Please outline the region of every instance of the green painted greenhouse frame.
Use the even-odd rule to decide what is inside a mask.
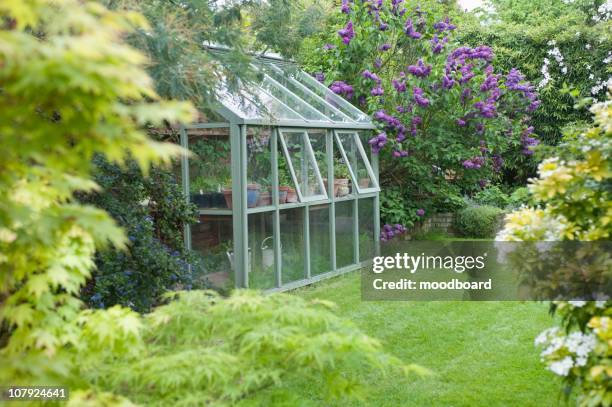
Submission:
[[[379,251],[379,203],[378,160],[370,151],[367,141],[375,128],[368,116],[288,61],[268,56],[254,58],[252,69],[256,71],[258,80],[241,84],[239,89],[232,91],[220,87],[216,111],[222,119],[183,126],[180,130],[181,146],[194,151],[195,143],[205,144],[210,139],[196,134],[221,134],[229,140],[226,160],[231,181],[231,195],[227,184],[226,207],[199,207],[200,223],[185,227],[185,243],[187,248],[202,252],[202,258],[215,251],[209,245],[221,245],[219,235],[230,231],[210,232],[203,223],[224,219],[221,229],[228,229],[231,222],[231,236],[222,247],[226,250],[227,283],[235,287],[256,288],[272,291],[291,289],[366,266]],[[181,159],[182,182],[187,202],[198,198],[193,164],[199,159],[208,166],[219,149],[216,143],[198,158],[187,152]],[[264,172],[267,191],[263,191],[263,183],[253,185],[254,171]],[[343,170],[349,181],[343,181],[335,176]],[[295,192],[290,201],[284,191]],[[207,168],[200,172],[205,176],[213,170]],[[291,186],[282,188],[281,179]],[[217,195],[222,190],[218,184]]]

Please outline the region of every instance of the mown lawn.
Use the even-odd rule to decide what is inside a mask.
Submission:
[[[351,273],[293,292],[306,298],[319,298],[334,301],[338,306],[337,313],[351,320],[368,334],[381,340],[389,352],[407,362],[420,364],[434,371],[434,376],[403,379],[392,377],[367,377],[371,387],[368,400],[355,405],[388,406],[553,406],[565,404],[560,392],[560,383],[552,374],[544,370],[533,342],[538,333],[553,324],[546,304],[511,302],[363,302],[360,297],[360,273]],[[312,405],[330,405],[318,394],[316,384],[305,381],[301,383],[291,383],[291,390],[312,401]],[[347,405],[343,402],[336,405]]]

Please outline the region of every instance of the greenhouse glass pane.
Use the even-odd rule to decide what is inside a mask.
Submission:
[[[285,120],[304,121],[304,118],[281,102],[276,98],[257,86],[252,85],[246,86],[244,83],[239,89],[234,92],[229,91],[226,87],[222,87],[217,93],[220,102],[239,116],[245,119],[258,119]]]
[[[354,259],[353,218],[353,200],[348,201],[343,201],[335,203],[335,208],[336,248],[336,264],[337,268],[345,267],[354,263]]]
[[[272,173],[271,150],[271,140],[272,128],[264,126],[247,126],[247,176],[248,182],[247,189],[247,207],[253,207],[272,206]]]
[[[350,173],[349,168],[346,163],[337,140],[334,138],[333,158],[334,194],[336,198],[350,197],[354,193],[353,182],[353,178]]]
[[[262,63],[258,65],[260,69],[283,86],[321,113],[329,120],[333,122],[348,123],[354,123],[347,115],[343,114],[340,109],[335,108],[321,97],[302,84],[297,81],[293,78],[284,74],[279,68],[271,64]]]
[[[371,123],[370,117],[352,105],[347,101],[334,93],[318,81],[302,71],[297,67],[286,64],[278,63],[273,64],[283,71],[286,76],[293,78],[298,82],[320,97],[347,116],[351,119],[360,123]]]
[[[374,221],[375,217],[374,210],[374,198],[363,198],[358,201],[359,239],[359,251],[360,261],[371,260],[375,254],[375,247],[376,237],[374,233]]]
[[[229,206],[223,191],[231,187],[231,156],[229,134],[229,128],[215,128],[213,129],[191,129],[187,130],[188,142],[188,148],[192,154],[188,157],[189,177],[189,191],[190,201],[202,209],[214,208],[227,209]]]
[[[280,138],[277,143],[278,151],[277,155],[278,163],[278,177],[279,185],[278,196],[279,204],[290,204],[298,202],[298,198],[297,189],[292,176],[289,166],[289,162],[286,157]]]
[[[367,159],[365,151],[362,146],[358,136],[356,132],[343,132],[341,131],[336,133],[341,143],[353,175],[357,178],[357,188],[359,193],[368,192],[370,190],[374,191],[377,189],[377,185],[373,177],[373,172]]]
[[[314,157],[315,157],[306,132],[304,131],[297,131],[283,130],[281,133],[281,139],[289,164],[289,168],[292,173],[293,178],[303,200],[324,199],[327,197],[323,185],[322,179]]]
[[[327,190],[327,179],[329,175],[328,167],[327,162],[327,133],[325,129],[308,129],[307,132],[308,136],[312,149],[314,153],[316,163],[318,167],[323,183],[325,190]]]
[[[233,268],[232,229],[232,217],[229,215],[200,215],[197,222],[191,225],[191,233],[192,249],[199,261],[192,266],[193,282],[195,285],[212,287],[219,289],[232,289],[235,285]]]
[[[262,212],[248,215],[248,279],[250,288],[268,289],[276,286],[276,277],[274,267],[275,261],[273,239],[273,217],[272,212]]]
[[[287,89],[281,86],[268,77],[264,77],[264,78],[260,85],[262,88],[296,112],[306,120],[325,122],[329,121],[325,116],[288,91]]]
[[[331,247],[330,238],[330,204],[314,205],[309,207],[309,223],[311,275],[312,276],[331,271],[332,267]]]
[[[293,281],[305,279],[305,252],[304,229],[304,215],[305,207],[286,209],[279,212],[281,242],[281,279],[283,285]]]

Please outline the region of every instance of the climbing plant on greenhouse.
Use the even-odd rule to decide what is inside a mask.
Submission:
[[[533,199],[538,206],[524,208],[507,215],[505,228],[497,236],[497,240],[545,242],[548,251],[553,241],[608,241],[612,233],[612,194],[609,187],[612,177],[609,158],[612,153],[612,104],[608,102],[595,104],[591,109],[595,119],[594,126],[576,134],[567,134],[559,149],[559,156],[545,160],[539,167],[539,177],[529,187]],[[597,298],[576,298],[569,301],[555,301],[551,309],[561,316],[561,328],[552,328],[542,333],[536,340],[536,344],[543,346],[542,359],[548,369],[563,378],[568,388],[577,387],[579,404],[585,406],[612,404],[612,320],[612,301],[601,292]],[[609,265],[612,260],[609,251],[602,251],[594,245],[581,248],[572,258],[586,258],[595,252],[597,261],[581,268],[581,274],[588,280],[594,280],[603,276],[609,281]],[[547,281],[535,281],[536,293],[550,293],[550,286]],[[557,274],[564,272],[560,269],[549,271],[547,280],[557,280]],[[520,256],[523,260],[530,255],[521,250]]]

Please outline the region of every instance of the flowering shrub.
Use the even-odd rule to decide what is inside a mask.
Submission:
[[[457,185],[457,193],[476,191],[498,177],[509,156],[516,156],[510,162],[525,162],[537,143],[533,128],[528,125],[529,117],[539,106],[535,87],[528,83],[520,72],[514,69],[504,73],[494,67],[492,49],[486,46],[462,47],[452,38],[457,27],[447,18],[437,16],[439,10],[407,9],[401,0],[386,1],[344,1],[338,21],[342,28],[318,44],[313,56],[305,61],[307,68],[317,73],[332,90],[371,112],[380,130],[370,141],[373,153],[382,153],[381,181],[387,185],[397,184],[399,179],[408,189],[402,196],[405,201],[427,203],[441,190],[440,185],[450,183]],[[399,160],[388,165],[386,158],[392,157]]]
[[[533,199],[541,208],[523,208],[507,216],[505,228],[498,235],[497,240],[514,241],[534,241],[536,246],[555,246],[551,241],[573,240],[580,241],[608,241],[612,233],[612,191],[609,186],[612,176],[609,157],[612,150],[612,104],[607,102],[594,105],[591,110],[595,115],[595,126],[578,134],[567,134],[565,143],[560,146],[559,156],[545,161],[539,167],[540,176],[529,187]],[[535,342],[545,346],[541,356],[548,369],[564,378],[568,387],[578,386],[580,390],[578,399],[581,405],[610,405],[612,401],[612,351],[610,347],[612,338],[609,317],[612,312],[612,303],[603,292],[596,297],[597,301],[576,298],[572,301],[555,301],[551,309],[561,315],[563,328],[546,331]],[[535,288],[540,292],[547,293],[560,284],[569,284],[576,278],[595,280],[603,276],[609,280],[610,253],[597,251],[589,245],[572,255],[577,259],[595,255],[597,260],[589,266],[580,268],[581,272],[577,274],[572,265],[548,271],[546,281],[536,282]],[[529,258],[523,249],[519,256]]]
[[[494,14],[482,15],[480,21],[465,22],[457,36],[466,44],[475,45],[483,43],[489,44],[497,54],[495,64],[508,70],[516,66],[537,86],[542,105],[534,114],[531,122],[541,141],[553,145],[560,143],[564,127],[573,122],[589,120],[590,114],[587,109],[574,109],[574,101],[566,90],[571,89],[584,97],[591,97],[598,100],[605,99],[607,84],[610,80],[610,64],[612,60],[612,32],[609,27],[609,9],[612,5],[611,1],[592,1],[570,0],[565,1],[493,0]],[[521,174],[520,179],[531,174]]]

